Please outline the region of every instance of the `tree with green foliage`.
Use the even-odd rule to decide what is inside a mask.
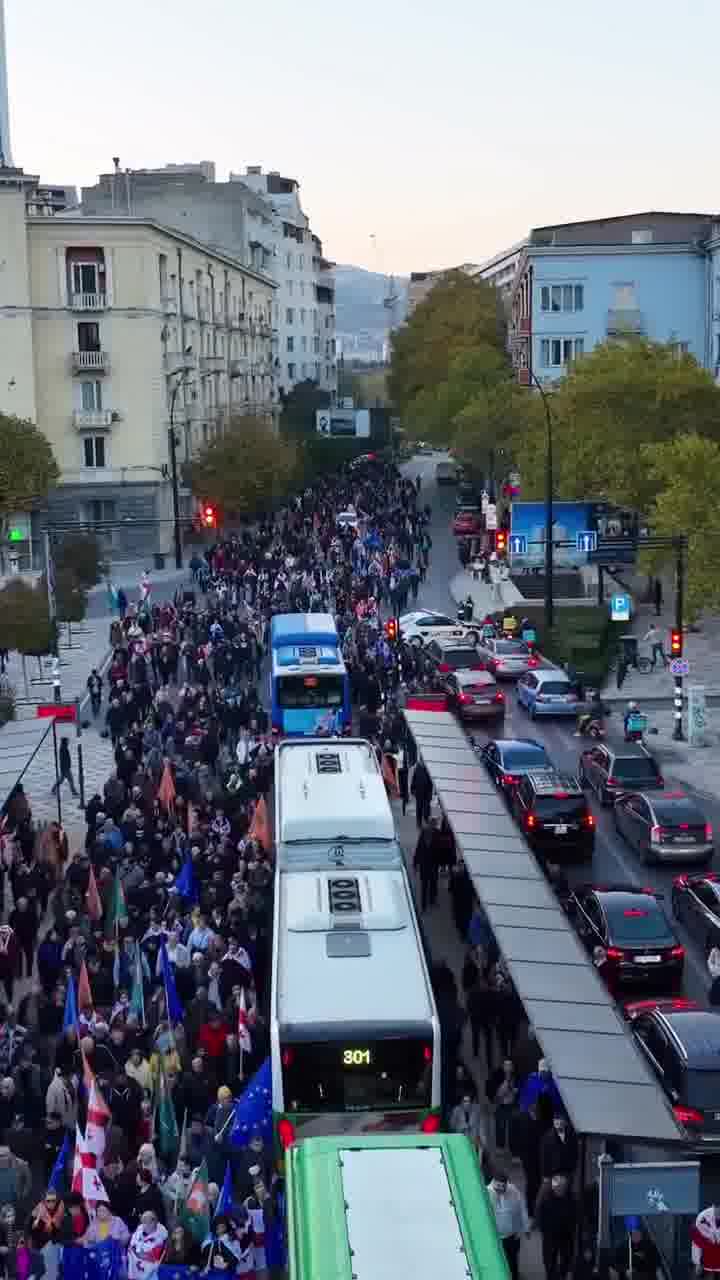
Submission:
[[[717,499],[720,489],[720,444],[695,432],[689,432],[670,441],[642,447],[641,462],[646,468],[656,496],[648,513],[650,527],[655,534],[675,536],[686,535],[688,540],[684,607],[685,621],[694,621],[703,610],[720,609],[720,506]],[[672,552],[643,556],[644,568],[655,573],[662,565],[674,559]]]
[[[314,380],[307,379],[296,384],[292,390],[283,398],[280,422],[281,433],[287,436],[304,436],[316,432],[316,414],[318,410],[328,409],[332,401],[329,392],[322,390]]]
[[[52,546],[53,557],[57,575],[65,570],[73,576],[79,586],[87,590],[98,584],[108,572],[108,568],[99,539],[94,534],[74,533],[70,532],[62,536],[60,540]]]
[[[266,510],[289,493],[298,468],[298,450],[292,443],[273,432],[265,422],[253,417],[240,417],[232,419],[224,433],[206,446],[188,468],[188,475],[193,493],[200,500],[216,504],[225,520],[254,516]]]
[[[389,385],[390,397],[407,430],[417,435],[414,411],[428,407],[418,397],[434,393],[439,384],[447,383],[453,361],[463,353],[471,353],[483,347],[494,349],[504,360],[505,344],[505,321],[500,296],[495,288],[460,271],[453,271],[436,284],[414,310],[405,325],[393,332]]]
[[[56,569],[55,578],[55,596],[57,620],[68,624],[68,640],[72,642],[71,626],[84,620],[87,611],[88,597],[85,587],[79,582],[75,572],[67,567]]]
[[[690,356],[679,356],[672,346],[637,340],[603,343],[572,365],[566,378],[549,394],[553,425],[556,494],[564,499],[603,498],[646,512],[658,493],[658,481],[644,461],[642,446],[668,442],[691,431],[715,440],[720,439],[720,392],[709,373]],[[517,460],[522,474],[524,496],[537,497],[543,493],[546,447],[544,423],[540,417],[524,438]]]
[[[50,621],[46,588],[42,579],[39,585],[33,586],[19,578],[9,582],[0,592],[0,647],[20,652],[23,662],[23,673],[26,698],[29,694],[25,657],[30,656],[40,657],[55,652],[57,639],[56,626]]]
[[[33,423],[11,415],[0,413],[0,528],[4,537],[8,516],[18,512],[31,510],[45,499],[49,490],[58,479],[59,471],[49,442]]]

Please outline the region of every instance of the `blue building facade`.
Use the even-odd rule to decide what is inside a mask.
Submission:
[[[535,377],[549,385],[564,376],[570,363],[608,340],[635,336],[675,345],[679,354],[688,353],[717,376],[720,372],[720,228],[709,214],[648,213],[533,230],[519,263],[511,298],[510,346],[519,381],[528,385]]]

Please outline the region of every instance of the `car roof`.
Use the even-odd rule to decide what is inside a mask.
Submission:
[[[503,750],[512,750],[517,748],[521,749],[534,748],[546,754],[547,754],[545,746],[536,740],[529,738],[520,738],[516,739],[498,739],[494,740],[494,744]]]
[[[653,907],[660,911],[660,906],[655,895],[643,889],[634,890],[629,887],[613,889],[598,888],[592,890],[601,903],[611,902],[613,907],[631,909],[640,905]]]
[[[460,668],[451,673],[457,679],[460,684],[476,684],[493,685],[496,683],[495,678],[491,673],[481,670],[476,670]]]
[[[603,744],[611,755],[615,758],[638,758],[655,759],[642,743],[625,743],[615,745]]]
[[[720,1013],[699,1009],[662,1010],[653,1011],[657,1016],[668,1024],[674,1035],[681,1044],[687,1057],[689,1068],[703,1070],[720,1070]]]
[[[561,772],[551,767],[540,769],[531,769],[525,774],[525,779],[534,789],[537,794],[553,796],[560,790],[569,794],[584,796],[583,791],[576,777]]]
[[[551,680],[558,681],[568,684],[572,683],[568,677],[567,673],[558,668],[552,668],[548,669],[536,669],[534,673],[537,679],[543,682]]]
[[[464,649],[477,647],[472,637],[466,636],[441,636],[433,637],[431,642],[443,650],[448,649]]]

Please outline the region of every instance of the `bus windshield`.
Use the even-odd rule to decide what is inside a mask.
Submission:
[[[358,1043],[287,1043],[282,1048],[283,1089],[286,1111],[357,1111],[411,1107],[423,1108],[431,1106],[432,1041],[383,1039]]]
[[[277,676],[277,699],[279,707],[289,709],[318,708],[338,708],[343,706],[344,692],[344,680],[342,675],[317,673],[319,674],[298,674]]]

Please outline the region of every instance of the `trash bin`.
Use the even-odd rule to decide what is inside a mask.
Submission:
[[[638,657],[638,640],[637,636],[630,634],[620,636],[621,655],[621,659],[626,666],[636,666]]]
[[[161,553],[154,553],[154,566],[156,570],[163,570],[165,567],[165,555]]]

